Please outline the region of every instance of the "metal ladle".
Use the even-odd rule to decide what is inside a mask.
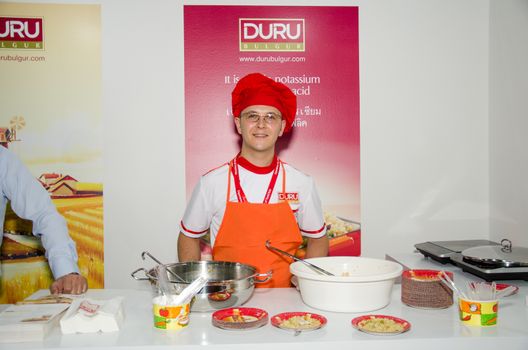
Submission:
[[[275,251],[292,259],[303,263],[318,273],[322,275],[332,276],[336,276],[335,275],[305,260],[296,257],[282,250],[272,246],[269,240],[267,240],[265,244],[268,249]]]
[[[147,251],[143,251],[141,255],[142,259],[145,260],[145,255],[149,256],[149,257],[160,265],[166,265],[164,264],[153,256]],[[170,269],[166,269],[167,272],[173,276],[179,281],[177,282],[188,283],[187,281],[182,278]]]

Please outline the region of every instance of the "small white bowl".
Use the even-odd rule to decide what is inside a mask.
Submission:
[[[301,262],[295,262],[290,265],[290,272],[297,277],[299,288],[303,302],[312,307],[323,310],[338,312],[362,312],[380,309],[389,304],[392,287],[397,277],[401,275],[403,269],[400,264],[387,260],[358,257],[340,256],[342,257],[324,257],[307,259],[307,261],[324,269],[334,274],[336,276],[328,276],[320,274]]]

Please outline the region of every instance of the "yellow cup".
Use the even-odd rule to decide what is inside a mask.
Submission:
[[[489,300],[483,301],[473,300],[459,299],[459,316],[463,324],[467,325],[484,327],[496,325],[498,316],[498,300]]]
[[[154,323],[154,327],[162,329],[173,330],[181,329],[187,326],[189,322],[190,305],[189,303],[181,305],[163,305],[159,303],[158,297],[153,299],[153,307]]]

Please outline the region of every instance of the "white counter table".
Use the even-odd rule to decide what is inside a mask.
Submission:
[[[497,349],[502,348],[506,350],[528,349],[528,308],[525,303],[528,292],[528,283],[524,281],[511,281],[520,287],[519,293],[500,301],[498,325],[486,328],[471,328],[460,324],[455,306],[440,310],[427,310],[412,308],[400,303],[400,284],[394,285],[391,303],[386,307],[371,313],[390,315],[402,318],[410,322],[412,326],[409,332],[393,336],[374,336],[357,331],[351,325],[351,319],[366,313],[334,313],[312,309],[303,304],[299,293],[294,289],[256,289],[255,293],[245,306],[265,309],[272,316],[280,312],[295,311],[308,311],[324,315],[328,320],[327,326],[322,329],[295,336],[291,333],[274,327],[270,323],[259,329],[241,331],[228,331],[216,328],[211,323],[211,313],[191,313],[189,327],[179,331],[166,331],[155,329],[152,324],[151,294],[145,291],[131,290],[89,290],[89,297],[108,298],[119,295],[125,297],[125,322],[119,333],[62,335],[57,327],[43,342],[8,344],[0,344],[0,349],[16,350],[21,349],[107,349],[111,350],[126,349],[195,349],[203,345],[210,349],[304,349],[389,349],[393,350],[426,349]],[[415,262],[423,264],[411,268],[442,268],[447,267],[419,257]],[[455,278],[465,278],[457,274]]]

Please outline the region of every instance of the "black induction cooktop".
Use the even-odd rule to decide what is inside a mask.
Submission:
[[[425,256],[444,264],[450,263],[460,268],[464,271],[477,276],[487,281],[504,280],[528,280],[528,267],[505,267],[499,266],[481,265],[474,262],[465,260],[462,252],[466,249],[481,246],[487,246],[500,245],[499,243],[487,240],[456,240],[452,241],[432,241],[415,244],[416,249]]]

